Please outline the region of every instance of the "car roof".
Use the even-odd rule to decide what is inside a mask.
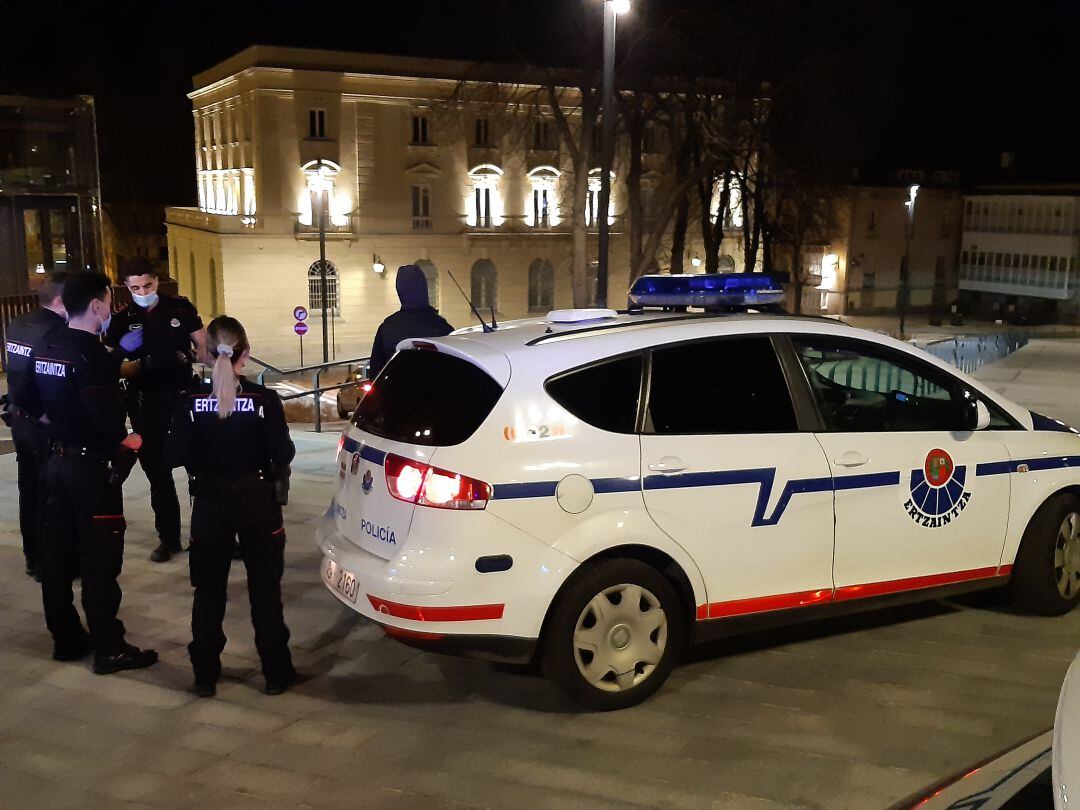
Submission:
[[[792,324],[802,322],[846,325],[837,319],[811,316],[798,316],[781,313],[734,312],[725,313],[644,311],[640,312],[620,312],[612,316],[570,323],[558,323],[550,321],[547,315],[499,323],[495,331],[485,333],[479,325],[456,330],[451,336],[467,336],[480,339],[492,348],[511,354],[520,349],[552,343],[562,343],[600,336],[666,328],[678,330],[680,326],[710,322],[732,326],[753,324],[769,321],[775,331],[798,331],[791,329]],[[758,327],[746,331],[761,331]]]

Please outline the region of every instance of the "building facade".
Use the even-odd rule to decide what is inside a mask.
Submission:
[[[807,252],[809,284],[803,290],[802,312],[841,315],[891,315],[897,312],[904,258],[910,256],[908,311],[944,313],[957,298],[963,202],[958,176],[954,172],[897,171],[890,183],[856,184],[849,187],[839,208],[835,236],[817,252]],[[909,216],[911,187],[917,185],[913,217]]]
[[[1045,186],[1003,186],[978,191],[964,197],[963,233],[959,284],[965,309],[976,316],[1014,321],[1075,323],[1080,309],[1080,282],[1076,279],[1080,255],[1080,188]]]
[[[0,95],[0,296],[27,293],[34,278],[53,270],[62,271],[101,269],[102,265],[99,185],[94,103],[90,96],[65,101]]]
[[[554,121],[539,110],[524,128],[496,106],[447,112],[445,101],[476,66],[462,62],[258,47],[247,50],[195,78],[193,101],[199,207],[166,209],[169,271],[205,317],[227,311],[248,326],[258,355],[279,364],[299,362],[299,344],[293,330],[292,309],[303,305],[310,311],[307,360],[318,347],[323,307],[318,269],[319,205],[326,201],[326,254],[330,269],[327,306],[334,355],[340,359],[367,354],[378,323],[398,306],[392,279],[399,264],[418,263],[428,274],[432,303],[455,327],[475,323],[469,300],[488,318],[510,319],[572,305],[570,203],[572,181]],[[628,250],[622,230],[625,193],[616,163],[609,219],[613,231],[608,301],[618,307],[628,285]],[[590,172],[586,208],[589,254],[595,256],[599,171]]]

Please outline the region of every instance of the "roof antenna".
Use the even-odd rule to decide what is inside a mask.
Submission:
[[[494,305],[491,305],[490,309],[491,311],[491,331],[494,331],[498,328],[496,320],[496,315]]]
[[[471,310],[480,323],[484,333],[494,332],[496,327],[493,325],[488,325],[481,316],[472,302],[464,292],[452,274],[448,269],[447,273],[458,290],[466,300]],[[492,321],[494,325],[494,309],[492,309],[493,315]]]

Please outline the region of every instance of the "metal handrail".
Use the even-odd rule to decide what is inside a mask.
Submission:
[[[366,363],[370,358],[366,356],[358,358],[331,361],[326,363],[299,367],[292,369],[280,369],[253,356],[249,356],[249,360],[263,367],[263,371],[258,374],[258,381],[260,385],[264,384],[265,376],[268,371],[284,376],[314,372],[312,389],[282,396],[278,394],[283,401],[298,399],[310,396],[314,398],[315,432],[321,433],[322,424],[321,409],[321,397],[323,393],[355,385],[355,382],[347,382],[324,387],[320,385],[321,375],[325,370],[335,366],[361,364]]]

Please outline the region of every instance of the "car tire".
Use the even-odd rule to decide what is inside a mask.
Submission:
[[[1023,535],[1013,571],[1012,589],[1015,602],[1026,610],[1043,615],[1063,615],[1080,604],[1080,497],[1070,493],[1059,493],[1046,501],[1035,513]]]
[[[541,665],[546,676],[588,708],[604,711],[630,707],[647,699],[663,685],[681,654],[686,635],[685,611],[672,583],[657,569],[639,560],[618,558],[599,561],[583,566],[559,594],[546,627]],[[639,599],[635,606],[626,599],[635,596]]]

